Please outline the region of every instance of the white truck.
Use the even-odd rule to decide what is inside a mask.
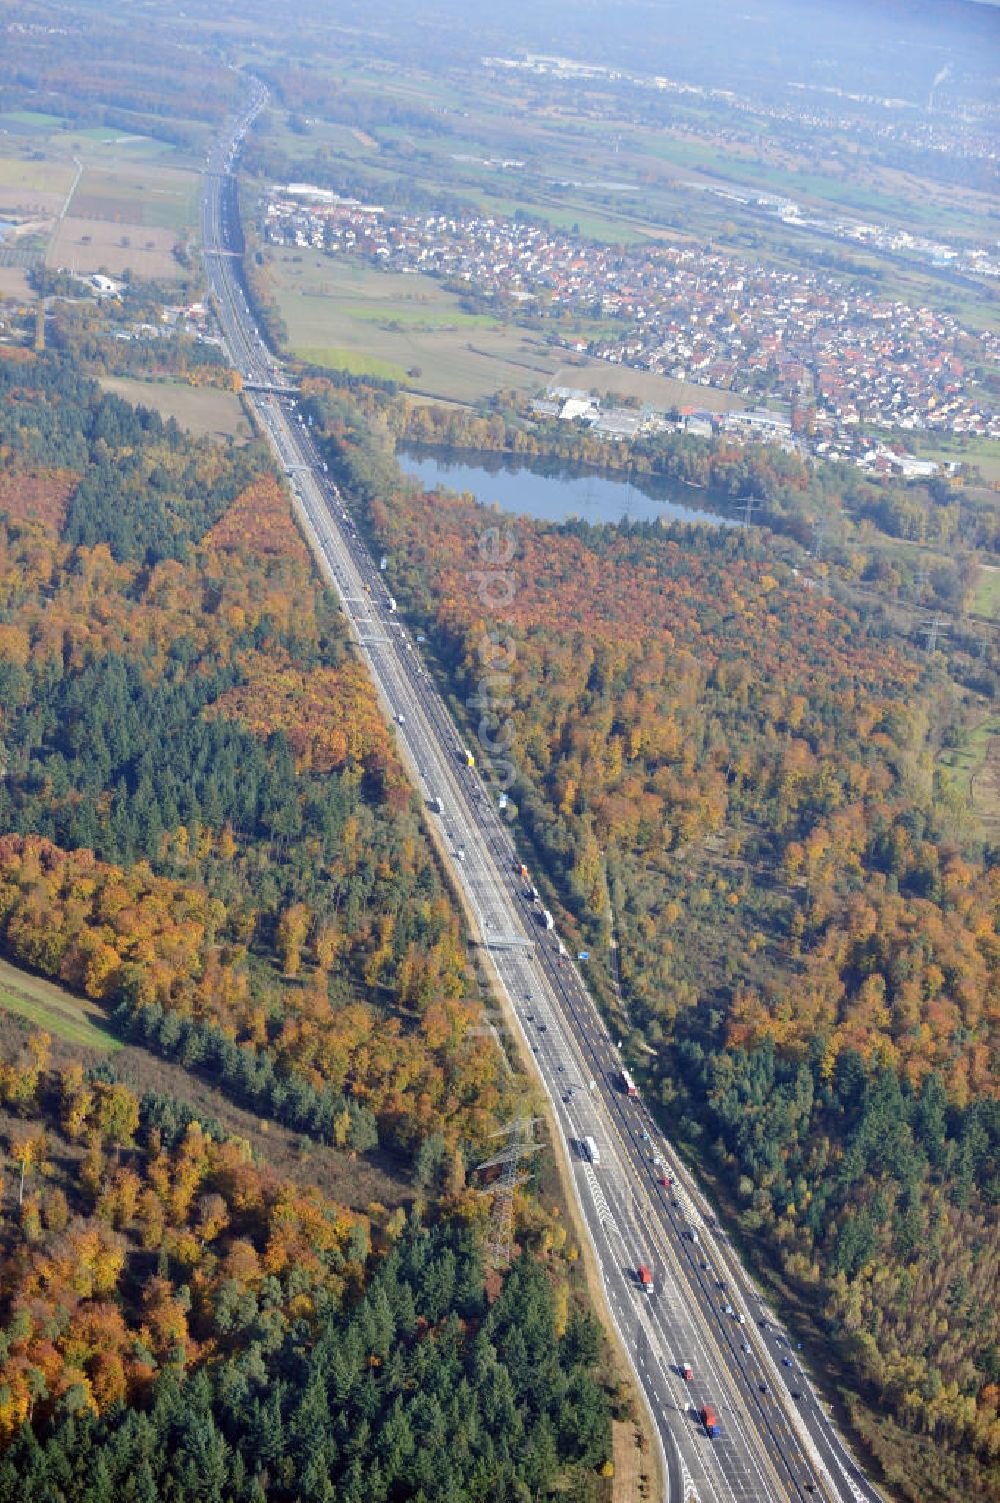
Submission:
[[[594,1165],[599,1165],[601,1161],[599,1149],[593,1137],[587,1136],[583,1142],[585,1156],[590,1163]]]

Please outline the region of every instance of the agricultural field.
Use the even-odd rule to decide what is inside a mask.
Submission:
[[[71,1044],[106,1052],[120,1048],[120,1043],[109,1030],[104,1012],[93,1002],[76,996],[51,982],[15,967],[0,958],[0,1011],[16,1014],[30,1023]]]
[[[59,138],[59,147],[97,162],[109,161],[117,165],[155,160],[170,165],[178,165],[179,150],[168,143],[142,134],[116,132],[106,127],[68,132]]]
[[[49,266],[63,266],[82,273],[103,269],[115,275],[127,269],[147,278],[170,278],[180,271],[173,254],[174,246],[197,225],[197,178],[194,173],[150,164],[112,167],[86,165],[70,201],[70,211],[57,225],[47,250],[46,261]]]
[[[24,271],[20,266],[6,266],[0,265],[0,302],[7,299],[17,302],[28,302],[34,295]]]
[[[71,203],[72,216],[151,229],[161,228],[176,232],[196,225],[198,180],[194,173],[152,164],[98,167],[86,164]]]
[[[207,436],[218,442],[246,443],[250,439],[251,429],[238,397],[235,393],[211,387],[195,387],[178,381],[149,381],[140,379],[107,377],[101,380],[102,387],[134,405],[153,409],[166,419],[175,418],[181,426],[196,437]]]
[[[805,156],[786,151],[780,153],[780,159],[766,160],[763,154],[752,154],[748,147],[719,144],[677,130],[639,136],[637,144],[650,156],[663,158],[674,169],[683,168],[686,176],[701,174],[703,180],[725,180],[755,189],[781,193],[827,210],[833,209],[937,233],[984,238],[988,233],[990,205],[985,196],[970,190],[957,191],[898,172],[867,165],[849,178]]]
[[[55,117],[33,116],[31,123],[12,116],[0,143],[0,218],[12,221],[17,228],[7,237],[7,248],[16,251],[29,233],[45,246],[45,263],[87,273],[103,269],[115,275],[127,269],[143,277],[169,278],[179,274],[173,246],[193,233],[197,222],[198,174],[174,164],[179,155],[171,147],[145,136],[114,133],[106,127],[65,132]]]
[[[84,274],[100,270],[118,276],[126,270],[148,279],[168,279],[179,274],[180,268],[173,254],[176,237],[167,229],[134,229],[120,223],[67,216],[58,225],[49,243],[45,258],[47,266],[67,268],[75,273]]]
[[[942,463],[953,462],[967,464],[978,469],[986,486],[995,486],[1000,483],[1000,442],[986,438],[935,434],[931,436],[917,436],[911,440],[913,450],[918,456],[937,460]]]
[[[273,264],[279,306],[289,332],[290,352],[314,364],[395,380],[423,395],[460,402],[473,402],[501,388],[533,389],[552,380],[564,354],[523,330],[503,326],[487,316],[465,313],[456,297],[430,278],[387,274],[316,252],[287,249],[277,251]]]
[[[293,159],[300,156],[308,159],[320,148],[336,155],[357,158],[372,150],[378,151],[378,143],[363,131],[347,125],[311,117],[304,128],[292,129],[288,122],[289,117],[274,111],[273,124],[268,133],[268,140],[275,148],[287,153]]]
[[[461,126],[378,121],[361,132],[312,116],[293,131],[275,110],[279,148],[305,169],[317,154],[329,153],[357,169],[359,190],[392,204],[397,183],[433,196],[461,197],[470,207],[502,216],[527,213],[553,225],[621,244],[649,238],[713,244],[732,253],[788,267],[834,255],[887,292],[952,312],[972,327],[998,327],[1000,306],[985,284],[980,289],[810,230],[786,226],[756,208],[703,191],[724,186],[789,194],[819,212],[898,222],[961,239],[990,240],[991,205],[984,193],[919,178],[868,162],[845,173],[842,141],[828,158],[807,151],[792,137],[757,151],[704,134],[712,113],[686,105],[673,125],[659,130],[613,110],[598,119],[584,100],[557,116],[540,113],[514,80],[477,78],[475,88],[447,87],[414,71],[401,80],[349,64],[336,71],[339,88],[365,112],[371,101],[393,98],[400,104],[440,114],[442,107],[461,112]],[[510,158],[524,165],[510,170],[500,164]]]
[[[25,110],[13,110],[0,114],[0,129],[7,133],[12,132],[25,135],[47,134],[65,124],[63,117],[41,112]]]
[[[21,220],[49,219],[60,212],[76,175],[76,169],[71,162],[34,161],[18,156],[0,155],[0,217]]]
[[[13,111],[0,114],[0,135],[5,153],[42,152],[47,160],[69,159],[78,156],[99,160],[103,158],[128,161],[150,158],[176,159],[180,154],[177,147],[168,142],[140,132],[133,132],[109,125],[82,126],[72,124],[61,116],[32,111]],[[182,122],[172,119],[171,125],[182,123],[197,129],[200,122]]]
[[[609,395],[627,397],[663,409],[685,404],[720,412],[747,405],[743,398],[735,394],[579,356],[571,357],[533,332],[502,324],[487,315],[465,312],[456,296],[429,277],[381,272],[353,261],[304,250],[279,249],[273,263],[278,301],[289,332],[291,352],[313,364],[393,380],[418,395],[445,401],[474,402],[500,389],[532,390],[552,383],[594,389]]]

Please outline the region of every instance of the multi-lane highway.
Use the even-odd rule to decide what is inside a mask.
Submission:
[[[303,528],[325,575],[335,588],[432,821],[436,821],[454,881],[464,895],[514,1028],[520,1032],[552,1104],[556,1131],[604,1286],[606,1303],[654,1420],[669,1503],[771,1503],[816,1498],[854,1503],[880,1503],[880,1496],[849,1453],[802,1369],[795,1349],[743,1269],[700,1192],[642,1100],[623,1090],[619,1053],[556,929],[545,929],[540,905],[523,875],[510,830],[474,768],[395,603],[317,449],[286,373],[266,346],[252,314],[242,273],[242,243],[232,166],[246,132],[266,96],[256,84],[253,100],[210,157],[205,173],[202,220],[206,272],[223,335],[265,432],[289,481]],[[716,1411],[718,1434],[711,1438],[699,1416],[707,1405]]]

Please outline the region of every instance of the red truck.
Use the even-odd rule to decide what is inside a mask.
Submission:
[[[646,1265],[642,1264],[638,1267],[637,1274],[638,1280],[641,1286],[647,1290],[647,1292],[651,1292],[653,1283],[651,1272]]]
[[[630,1073],[627,1068],[623,1068],[620,1075],[621,1085],[625,1094],[631,1098],[637,1098],[639,1093],[638,1089]]]
[[[683,1363],[681,1366],[681,1375],[685,1381],[689,1382],[693,1381],[693,1370],[690,1363]]]
[[[707,1434],[711,1438],[715,1438],[719,1433],[719,1427],[716,1415],[714,1409],[711,1405],[705,1404],[698,1414]]]

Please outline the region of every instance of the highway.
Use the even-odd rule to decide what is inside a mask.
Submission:
[[[881,1503],[881,1498],[842,1441],[772,1311],[767,1310],[692,1178],[642,1100],[623,1090],[619,1052],[556,929],[548,930],[521,868],[510,830],[474,768],[421,655],[312,439],[292,384],[255,324],[242,274],[242,240],[232,168],[246,132],[267,96],[257,84],[247,112],[231,125],[205,165],[202,219],[206,273],[223,338],[292,491],[298,516],[325,576],[335,589],[432,822],[437,820],[454,882],[465,898],[514,1027],[520,1032],[552,1104],[557,1134],[599,1270],[609,1310],[648,1406],[661,1450],[667,1503],[782,1503],[817,1498],[855,1503]],[[711,1439],[698,1415],[707,1403],[715,1409],[720,1433]],[[583,1145],[589,1137],[597,1145],[599,1161],[590,1162]],[[648,1289],[639,1280],[641,1264],[651,1273]]]

